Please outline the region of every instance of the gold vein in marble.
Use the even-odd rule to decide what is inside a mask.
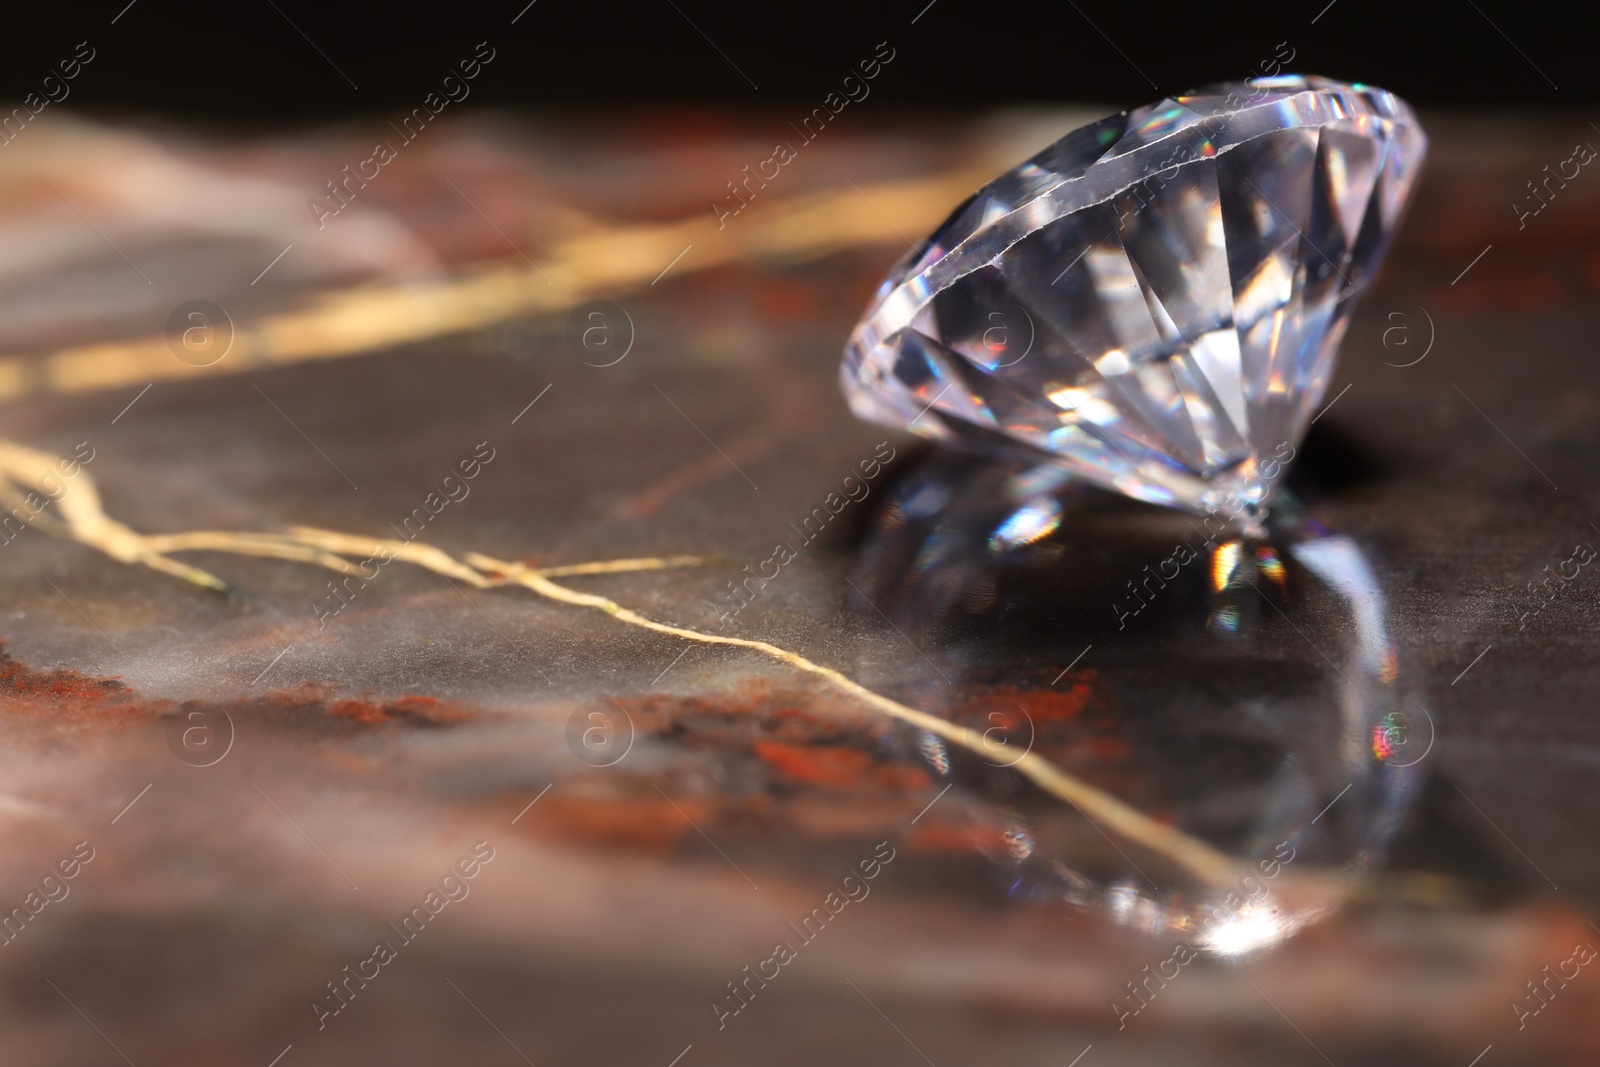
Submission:
[[[0,355],[0,402],[31,395],[117,388],[163,380],[230,374],[272,366],[347,357],[527,317],[561,312],[595,296],[615,296],[647,287],[663,266],[692,244],[694,251],[673,268],[678,275],[746,261],[800,262],[851,249],[902,240],[887,218],[906,231],[927,231],[983,179],[974,170],[918,180],[865,185],[862,189],[804,195],[773,202],[771,208],[720,230],[710,213],[668,223],[625,226],[580,234],[552,246],[539,256],[542,266],[496,262],[469,267],[458,276],[440,281],[365,286],[318,295],[305,307],[238,324],[227,356],[217,363],[199,368],[175,357],[165,336],[77,345],[38,356]]]
[[[284,532],[202,531],[145,536],[106,516],[93,476],[82,468],[55,502],[57,521],[40,530],[90,546],[121,562],[142,565],[210,589],[229,591],[230,585],[213,574],[170,559],[171,552],[206,551],[268,557],[314,565],[347,574],[357,572],[349,557],[363,558],[383,547],[397,559],[482,589],[517,585],[555,603],[601,611],[623,624],[692,641],[748,649],[818,678],[889,717],[938,736],[980,756],[1007,763],[1046,792],[1071,805],[1100,826],[1169,859],[1209,885],[1231,887],[1247,869],[1240,862],[1196,838],[1159,821],[1031,751],[1014,761],[1011,747],[971,729],[908,706],[865,687],[842,672],[765,641],[705,633],[656,621],[608,598],[559,585],[552,578],[637,572],[698,565],[703,561],[689,556],[598,561],[542,569],[469,551],[462,561],[430,545],[296,526]],[[55,467],[55,457],[0,439],[0,500],[41,490],[40,478]]]

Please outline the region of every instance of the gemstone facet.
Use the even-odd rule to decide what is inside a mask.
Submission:
[[[1229,84],[1174,98],[1077,129],[978,192],[891,271],[848,343],[840,376],[855,415],[963,447],[1053,461],[1079,479],[1155,503],[1203,511],[1257,509],[1267,500],[1321,400],[1355,299],[1370,282],[1400,219],[1427,145],[1410,107],[1385,90],[1313,77],[1284,76]]]

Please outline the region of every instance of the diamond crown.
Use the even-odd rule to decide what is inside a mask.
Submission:
[[[1108,118],[1072,132],[982,189],[891,271],[848,343],[840,378],[857,416],[962,446],[1053,461],[1078,478],[1146,501],[1203,511],[1263,507],[1321,400],[1356,296],[1368,285],[1399,221],[1427,145],[1410,107],[1385,90],[1313,77],[1286,76],[1218,86]]]

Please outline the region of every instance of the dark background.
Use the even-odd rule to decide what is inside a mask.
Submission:
[[[497,49],[498,59],[474,84],[469,104],[568,109],[595,106],[707,105],[722,107],[814,106],[882,40],[896,48],[896,60],[872,88],[883,105],[973,108],[1029,102],[1090,101],[1133,107],[1200,84],[1252,75],[1286,42],[1295,52],[1292,70],[1383,85],[1417,104],[1445,108],[1576,107],[1594,102],[1599,22],[1589,6],[1538,6],[1490,0],[1407,6],[1363,0],[1300,0],[1286,3],[1015,3],[975,0],[893,0],[887,3],[754,4],[707,0],[640,0],[625,4],[538,0],[512,25],[528,0],[441,4],[264,0],[97,0],[8,15],[0,39],[0,100],[17,101],[86,39],[99,54],[73,85],[72,104],[103,113],[158,111],[189,119],[286,123],[411,109],[482,39]]]

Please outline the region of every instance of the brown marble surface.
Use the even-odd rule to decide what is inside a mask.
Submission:
[[[0,547],[1,901],[18,908],[57,864],[93,852],[0,950],[0,1048],[11,1063],[475,1063],[934,1063],[1469,1064],[1593,1063],[1600,980],[1585,967],[1519,1028],[1512,1004],[1595,930],[1600,609],[1587,571],[1527,622],[1525,584],[1599,534],[1600,386],[1592,356],[1600,278],[1600,181],[1585,174],[1519,231],[1511,205],[1542,166],[1595,136],[1582,120],[1444,117],[1408,227],[1350,330],[1328,410],[1307,439],[1294,490],[1305,516],[1360,547],[1380,586],[1408,700],[1429,713],[1428,754],[1305,848],[1304,868],[1344,870],[1338,905],[1279,946],[1237,959],[1197,958],[1119,1029],[1114,1002],[1183,935],[1106,909],[1107,887],[1138,869],[1159,912],[1190,890],[1159,855],[1121,848],[1067,808],[990,769],[958,775],[948,797],[913,735],[838,687],[761,652],[685,640],[520,588],[481,588],[398,560],[336,597],[326,568],[212,550],[173,553],[227,583],[225,594],[115,559],[40,522]],[[1257,644],[1214,646],[1185,604],[1139,635],[1118,635],[1102,592],[1171,545],[1171,514],[1093,499],[1023,565],[985,569],[986,476],[850,419],[835,384],[842,340],[887,264],[974,184],[1078,116],[918,117],[837,131],[720,229],[710,203],[764,149],[779,118],[675,115],[534,122],[508,117],[440,124],[319,230],[304,202],[372,139],[364,128],[236,142],[60,122],[0,161],[0,439],[57,456],[87,441],[106,514],[142,535],[318,528],[376,540],[428,507],[427,544],[546,568],[601,560],[697,556],[700,566],[557,579],[669,625],[768,642],[912,706],[977,727],[1022,713],[1053,760],[1137,807],[1235,852],[1250,848],[1208,820],[1266,743],[1231,717],[1252,700],[1304,733],[1297,758],[1315,765],[1337,697],[1314,650],[1345,632],[1294,586],[1291,629],[1264,615]],[[887,441],[896,458],[723,630],[728,590]],[[961,565],[917,572],[917,543],[888,520],[919,477],[957,488],[947,527]],[[240,346],[199,373],[167,346],[169,315],[195,299],[225,308]],[[634,343],[612,367],[578,358],[571,308],[596,298],[624,309]],[[1019,825],[1095,886],[1075,903],[1006,865]],[[411,943],[391,928],[481,841],[493,855]],[[863,860],[894,856],[812,943],[789,931]],[[711,1007],[783,938],[799,949],[736,1016]],[[381,940],[400,947],[334,1016],[313,1006]],[[591,723],[623,732],[633,746],[608,767],[578,758]],[[460,462],[491,455],[460,498],[432,509]],[[1313,775],[1312,814],[1342,781]],[[1271,793],[1245,798],[1275,826]]]

